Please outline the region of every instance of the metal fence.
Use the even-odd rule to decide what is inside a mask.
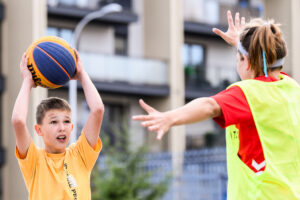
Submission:
[[[186,200],[226,200],[227,179],[226,158],[226,152],[225,148],[213,148],[211,149],[206,149],[190,151],[185,152],[183,156],[183,166],[181,175],[172,178],[172,182],[168,191],[162,200],[171,200],[175,199]],[[168,174],[171,174],[173,170],[172,165],[172,155],[169,153],[160,153],[158,154],[151,154],[147,155],[147,169],[153,172],[152,182],[158,182]],[[182,155],[176,155],[179,157]]]
[[[153,183],[157,183],[163,180],[168,175],[172,175],[170,186],[168,191],[162,199],[163,200],[226,200],[227,179],[226,158],[226,152],[225,148],[212,148],[208,149],[187,151],[182,155],[176,154],[172,161],[172,153],[154,153],[146,155],[146,164],[142,167],[152,174],[151,180]],[[181,172],[174,177],[174,171],[172,163],[174,160],[182,158]],[[102,158],[99,164],[103,170],[106,168]]]

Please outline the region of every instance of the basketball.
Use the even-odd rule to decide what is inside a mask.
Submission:
[[[51,36],[47,36],[39,39],[33,42],[26,51],[26,55],[28,56],[28,64],[27,66],[31,73],[34,81],[37,86],[48,88],[52,88],[52,89],[61,87],[67,83],[74,75],[76,72],[76,56],[74,51],[72,47],[64,40],[58,37]]]

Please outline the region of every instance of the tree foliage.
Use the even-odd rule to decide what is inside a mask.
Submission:
[[[147,148],[143,146],[136,149],[130,148],[129,133],[128,128],[124,125],[120,128],[114,127],[112,131],[113,135],[109,137],[105,134],[102,136],[104,156],[100,157],[101,163],[96,165],[93,171],[91,183],[92,189],[92,199],[95,200],[156,200],[162,197],[168,190],[170,179],[170,174],[163,177],[160,182],[154,182],[151,178],[155,172],[147,170],[147,161],[145,157],[147,153]]]

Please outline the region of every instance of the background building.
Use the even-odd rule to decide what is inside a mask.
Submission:
[[[113,137],[111,124],[120,125],[123,120],[130,125],[131,133],[132,149],[138,145],[151,144],[151,151],[155,152],[168,151],[178,156],[187,149],[201,148],[206,145],[222,145],[224,141],[221,130],[217,128],[211,120],[193,125],[177,127],[171,130],[172,134],[168,134],[161,142],[157,142],[153,133],[149,134],[135,122],[131,120],[130,116],[141,113],[137,100],[141,98],[160,110],[165,110],[177,107],[197,97],[212,95],[223,89],[230,83],[239,79],[235,70],[235,56],[236,50],[225,43],[211,32],[211,28],[216,27],[226,29],[226,10],[238,11],[245,16],[262,16],[271,17],[281,23],[288,46],[289,53],[285,66],[285,71],[293,76],[296,80],[300,81],[299,61],[296,57],[299,53],[300,39],[296,36],[300,30],[300,26],[297,22],[299,15],[300,2],[296,0],[193,0],[114,0],[28,0],[24,1],[12,0],[2,0],[0,6],[1,33],[0,44],[1,59],[0,70],[0,101],[1,105],[0,120],[1,133],[0,138],[0,152],[1,176],[0,199],[24,199],[27,193],[15,156],[15,139],[10,120],[12,108],[21,84],[21,79],[19,73],[19,64],[21,56],[28,46],[36,39],[45,35],[54,35],[62,37],[72,44],[72,35],[77,24],[85,15],[109,3],[115,2],[121,4],[123,8],[123,12],[110,14],[93,21],[85,28],[80,39],[78,48],[85,67],[100,93],[106,107],[105,118],[103,124],[103,134],[109,134]],[[68,99],[68,86],[55,90],[48,90],[41,88],[33,89],[28,119],[28,125],[35,143],[42,147],[42,143],[33,130],[35,108],[42,98],[49,96],[58,96]],[[78,134],[86,118],[87,107],[79,84],[78,89]],[[175,177],[182,172],[183,158],[173,159]]]

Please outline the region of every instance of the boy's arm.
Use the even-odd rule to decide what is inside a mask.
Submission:
[[[20,69],[23,80],[21,87],[14,106],[12,114],[12,119],[11,119],[14,130],[16,137],[16,145],[21,156],[22,157],[26,157],[27,151],[30,145],[31,139],[26,123],[27,118],[28,108],[30,96],[30,92],[33,87],[35,87],[35,85],[32,79],[32,76],[30,72],[27,67],[27,63],[28,57],[25,57],[25,54],[24,54],[21,61],[20,65]]]
[[[193,123],[216,117],[221,114],[221,109],[217,102],[212,98],[207,97],[203,98],[198,98],[179,108],[165,112],[160,112],[156,110],[147,104],[142,100],[140,100],[140,104],[143,109],[149,114],[147,115],[143,115],[133,116],[133,119],[143,121],[142,124],[143,127],[148,127],[148,130],[157,132],[157,139],[161,139],[166,132],[173,126]]]
[[[77,51],[75,51],[77,56],[77,71],[75,76],[74,79],[77,79],[81,84],[83,88],[84,93],[90,112],[87,120],[83,128],[83,130],[85,134],[87,140],[92,147],[96,146],[102,122],[104,111],[104,106],[100,96],[97,90],[89,77],[87,73],[83,68],[79,55]]]

